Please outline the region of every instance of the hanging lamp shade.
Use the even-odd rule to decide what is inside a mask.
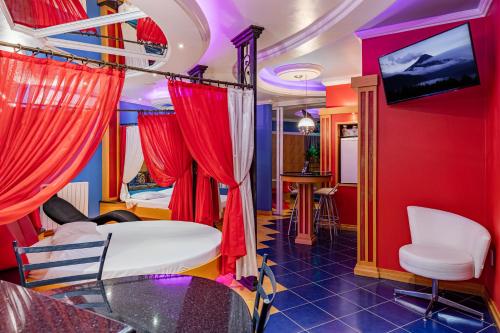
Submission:
[[[5,0],[11,16],[14,22],[31,28],[44,28],[70,22],[87,19],[88,15],[79,0]],[[96,28],[85,29],[86,32],[96,32]]]
[[[298,131],[304,135],[308,135],[314,132],[316,127],[313,119],[308,116],[310,115],[306,112],[308,111],[303,110],[303,118],[301,118],[298,124]]]
[[[137,30],[137,40],[143,42],[155,43],[156,44],[167,45],[167,39],[160,27],[149,17],[145,18],[138,19]]]

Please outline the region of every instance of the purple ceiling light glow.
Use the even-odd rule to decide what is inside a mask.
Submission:
[[[309,115],[314,119],[319,119],[320,117],[319,112],[320,110],[316,108],[312,109],[308,109],[306,110]],[[294,113],[297,117],[301,118],[303,117],[303,113],[302,110],[300,110]]]
[[[236,36],[240,32],[249,25],[248,21],[241,13],[239,8],[233,1],[221,0],[213,0],[209,1],[196,1],[204,13],[210,27],[210,43],[208,48],[199,63],[209,63],[219,58],[223,52],[223,50],[229,46],[232,47],[230,40]]]
[[[464,19],[462,13],[476,10],[481,7],[482,0],[441,1],[429,0],[396,0],[391,6],[374,18],[358,29],[356,33],[359,37],[364,38],[371,35],[376,31],[378,35],[390,33],[399,30],[413,30],[414,27],[420,27],[428,25],[435,25],[438,18],[445,18],[447,22]]]

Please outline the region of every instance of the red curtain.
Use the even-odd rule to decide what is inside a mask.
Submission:
[[[31,28],[43,28],[84,19],[88,18],[86,11],[81,4],[79,0],[5,0],[5,2],[12,18],[15,23],[27,26]],[[90,28],[85,31],[89,31],[96,32],[96,28]]]
[[[167,39],[160,27],[149,17],[146,18],[142,18],[138,20],[137,29],[137,40],[139,41],[157,43],[155,44],[167,45]]]
[[[235,263],[238,258],[246,255],[246,248],[244,230],[241,196],[238,183],[234,179],[232,146],[230,133],[227,94],[227,89],[197,84],[173,81],[169,83],[169,90],[180,127],[192,156],[205,171],[219,182],[230,186],[223,223],[223,234],[221,248],[223,274],[235,273]],[[211,192],[206,195],[211,196]]]
[[[8,224],[0,225],[0,253],[3,253],[0,257],[0,270],[4,270],[10,268],[17,267],[17,263],[14,252],[12,248],[12,243],[15,239],[20,246],[30,246],[38,241],[38,230],[40,229],[34,226],[38,223],[37,218],[39,219],[38,209],[36,211],[14,222]]]
[[[195,220],[196,222],[208,225],[213,226],[215,221],[219,220],[219,207],[218,186],[217,184],[204,169],[199,166],[197,172],[196,201],[196,205]]]
[[[120,97],[124,78],[124,72],[109,68],[94,69],[70,63],[31,57],[0,50],[0,122],[0,224],[5,224],[16,220],[35,210],[74,178],[89,161],[99,144]]]
[[[176,220],[193,221],[192,158],[187,148],[175,115],[171,114],[145,114],[141,113],[138,117],[138,124],[140,132],[142,149],[145,161],[148,169],[155,182],[161,186],[170,186],[175,182],[174,188],[170,202],[169,207],[172,211],[172,219]]]

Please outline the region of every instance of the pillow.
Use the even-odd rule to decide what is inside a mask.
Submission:
[[[36,263],[49,262],[50,260],[51,252],[43,252],[39,253],[30,253],[26,254],[29,263]],[[43,279],[44,274],[45,276],[46,269],[44,270],[34,270],[27,272],[30,278],[37,279],[35,280]],[[53,245],[52,242],[52,237],[47,237],[36,243],[30,247],[38,247],[49,246]]]
[[[58,245],[98,241],[104,240],[106,237],[96,231],[96,223],[92,222],[72,222],[59,227],[53,237],[46,238],[32,246]],[[62,251],[58,251],[39,253],[32,253],[28,254],[29,263],[49,262],[101,255],[102,251],[102,247],[92,248]],[[38,270],[33,270],[29,272],[29,277],[36,280],[41,280],[71,275],[83,274],[84,270],[90,273],[96,272],[93,270],[98,263],[86,264],[58,267]]]
[[[164,198],[168,196],[168,194],[164,193],[160,193],[160,191],[156,192],[154,191],[146,191],[142,192],[136,193],[130,196],[133,199],[148,200],[160,198]]]
[[[41,252],[39,253],[28,253],[27,256],[30,263],[38,263],[45,262],[49,261],[51,252]],[[49,246],[53,245],[52,243],[52,239],[51,237],[47,237],[29,247],[38,247]]]
[[[58,267],[31,271],[29,277],[37,280],[42,280],[89,273],[95,273],[98,271],[99,263],[90,263]],[[49,260],[50,262],[63,260],[76,259],[84,257],[100,256],[102,253],[103,247],[96,247],[94,248],[89,248],[72,250],[56,251],[51,252]],[[57,244],[54,243],[54,239],[52,239],[53,243],[52,245],[57,245],[102,241],[107,237],[99,233],[94,229],[93,233],[82,234],[78,235],[73,233],[73,234],[65,234],[65,240]]]
[[[67,240],[70,238],[75,238],[72,236],[79,236],[87,234],[95,234],[97,233],[96,229],[97,225],[95,222],[83,221],[85,222],[73,222],[62,225],[57,228],[53,237],[52,238],[52,245],[67,244],[72,242]]]

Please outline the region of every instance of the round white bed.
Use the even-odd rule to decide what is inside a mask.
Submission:
[[[204,264],[218,256],[221,242],[221,231],[202,224],[178,221],[148,221],[146,222],[132,222],[102,225],[97,227],[98,232],[105,235],[112,232],[112,237],[106,258],[102,279],[145,274],[169,274],[178,273]]]
[[[82,232],[80,227],[76,230],[67,231],[69,224],[64,225],[59,235],[57,229],[54,237],[43,240],[32,246],[56,245],[63,243],[74,243],[92,241],[89,237],[99,237],[104,239],[108,233],[112,233],[112,238],[108,250],[102,275],[102,279],[148,274],[176,274],[205,264],[216,258],[220,253],[221,234],[219,230],[202,224],[179,221],[146,221],[142,222],[130,222],[104,225],[91,228],[89,233]],[[68,266],[30,272],[30,278],[37,279],[47,279],[61,276],[95,272],[98,264],[85,264],[74,266]],[[74,258],[76,252],[84,250],[74,250],[70,251],[57,251],[42,257],[30,255],[29,259],[30,263],[61,260]],[[95,255],[90,253],[80,253],[81,257]],[[87,222],[76,222],[84,226],[87,230]]]

